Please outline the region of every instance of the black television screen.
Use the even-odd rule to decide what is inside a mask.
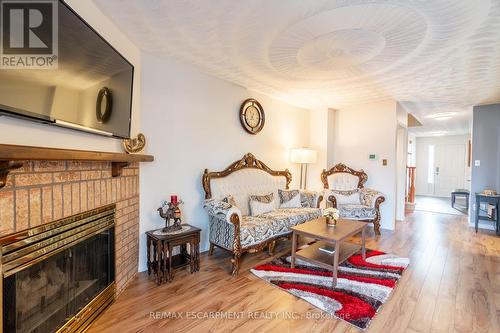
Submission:
[[[53,3],[57,8],[57,31],[58,41],[57,68],[48,69],[16,68],[0,68],[0,114],[14,116],[76,129],[123,138],[130,137],[133,77],[134,67],[66,4],[60,0]],[[7,29],[2,29],[2,41],[8,38],[14,40]],[[11,8],[1,7],[5,14]],[[16,19],[16,15],[8,17],[10,20]],[[40,31],[41,40],[45,31]],[[7,17],[2,13],[2,20]],[[4,50],[2,56],[6,55]]]

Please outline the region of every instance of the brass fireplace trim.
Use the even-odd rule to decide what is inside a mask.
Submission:
[[[3,292],[3,279],[33,265],[80,242],[114,226],[115,222],[116,204],[111,204],[55,221],[50,223],[11,234],[0,238],[0,288]],[[88,304],[61,327],[57,332],[85,332],[97,318],[114,300],[116,293],[116,283],[112,282]],[[3,313],[3,296],[0,300],[0,313]],[[0,316],[0,332],[3,332],[3,318]]]
[[[103,312],[110,304],[114,301],[116,292],[116,285],[114,281],[100,293],[89,303],[83,308],[75,315],[66,322],[60,329],[55,332],[59,333],[85,332],[90,326]]]
[[[76,234],[87,234],[92,231],[86,229],[89,229],[97,227],[103,224],[107,224],[114,221],[114,216],[110,215],[103,218],[69,230],[65,232],[56,234],[39,242],[23,247],[16,251],[11,251],[7,254],[3,253],[3,258],[2,262],[11,261],[23,256],[27,255],[31,252],[44,248],[57,241],[62,241],[67,238]],[[62,246],[65,243],[61,243]]]
[[[0,245],[2,248],[2,253],[14,251],[16,248],[26,246],[28,243],[35,242],[43,238],[47,235],[50,236],[54,234],[87,222],[115,212],[115,204],[105,206],[57,220],[43,225],[20,231],[16,233],[10,234],[0,238]]]
[[[8,258],[4,261],[5,256],[2,257],[2,269],[4,278],[8,277],[20,271],[36,264],[82,241],[102,232],[103,231],[108,229],[114,225],[114,221],[102,225],[84,230],[83,232],[67,237],[60,241],[49,244],[40,249],[13,260],[7,261],[12,258]],[[13,255],[17,255],[17,253],[13,253]],[[52,242],[52,239],[48,240]]]
[[[115,217],[115,205],[113,204],[87,212],[79,214],[53,222],[46,226],[37,227],[22,232],[15,235],[6,236],[0,240],[0,245],[10,242],[9,244],[2,246],[1,269],[4,278],[8,277],[45,259],[64,250],[113,226]],[[98,213],[92,216],[87,215]]]

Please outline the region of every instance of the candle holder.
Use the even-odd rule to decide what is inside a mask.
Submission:
[[[170,232],[177,231],[182,229],[181,222],[181,212],[178,206],[183,203],[182,200],[177,201],[177,197],[172,196],[172,201],[163,203],[162,207],[158,208],[159,215],[165,220],[165,227],[161,230],[164,232]]]

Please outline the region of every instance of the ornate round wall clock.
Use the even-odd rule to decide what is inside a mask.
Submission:
[[[263,108],[261,104],[257,100],[253,99],[246,99],[242,104],[240,108],[240,121],[243,128],[249,133],[254,135],[258,133],[263,129],[265,121],[265,116]]]

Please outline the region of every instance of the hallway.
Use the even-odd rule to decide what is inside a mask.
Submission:
[[[468,214],[466,208],[465,199],[462,197],[456,197],[455,209],[451,207],[450,198],[427,196],[417,195],[415,202],[415,211],[423,211],[439,213],[457,215],[463,216]]]

